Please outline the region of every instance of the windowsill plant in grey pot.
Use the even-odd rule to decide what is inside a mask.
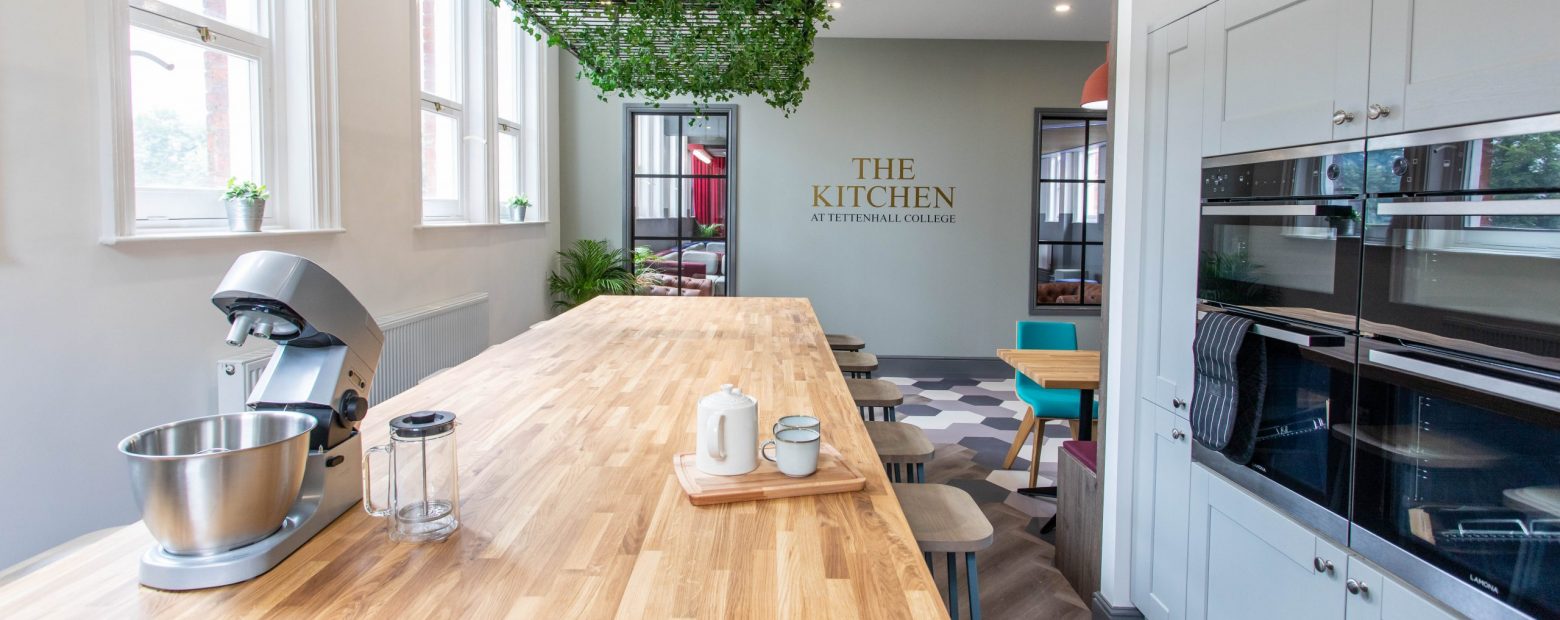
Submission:
[[[235,178],[230,178],[224,196],[228,218],[229,230],[233,232],[260,232],[269,193],[265,185],[258,185],[251,181],[237,182]]]

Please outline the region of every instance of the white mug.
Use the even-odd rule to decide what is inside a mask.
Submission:
[[[820,422],[816,417],[805,415],[788,415],[780,418],[773,426],[772,432],[777,433],[786,429],[802,429],[815,431],[821,434],[821,426]]]
[[[765,459],[776,463],[782,474],[792,477],[806,477],[816,472],[820,445],[820,435],[816,430],[795,428],[788,428],[777,431],[773,440],[767,442],[760,447],[760,452]],[[775,446],[775,456],[771,457],[766,449],[771,446]]]

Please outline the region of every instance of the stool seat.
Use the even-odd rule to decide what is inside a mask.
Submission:
[[[948,485],[895,483],[893,487],[917,543],[923,552],[971,553],[988,548],[994,542],[994,531],[991,524],[974,500],[966,491]]]
[[[865,342],[861,339],[854,336],[842,334],[826,334],[826,339],[831,349],[838,351],[859,351],[865,347]]]
[[[877,356],[871,353],[856,351],[834,351],[833,355],[842,372],[871,372],[877,370],[879,365]]]
[[[931,461],[935,452],[935,448],[921,428],[902,422],[870,421],[865,423],[870,438],[881,461],[888,463],[926,463]]]
[[[846,378],[845,382],[854,401],[858,407],[896,407],[903,404],[903,396],[897,385],[884,380],[876,379],[864,379]]]
[[[1062,443],[1061,447],[1062,451],[1072,456],[1088,471],[1097,473],[1097,442],[1091,441],[1075,441],[1069,440]]]

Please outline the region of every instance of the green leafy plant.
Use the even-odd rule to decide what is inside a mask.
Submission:
[[[580,239],[568,248],[557,252],[560,259],[559,269],[548,276],[548,290],[555,297],[554,308],[561,311],[571,309],[600,295],[626,295],[645,285],[645,278],[629,268],[628,255],[612,247],[606,240]]]
[[[262,184],[258,185],[251,181],[237,182],[236,178],[229,178],[224,195],[224,200],[241,200],[264,201],[269,199],[269,193],[266,186]]]
[[[696,229],[695,234],[695,238],[712,238],[721,236],[723,229],[723,224],[716,223],[707,225],[695,222]]]
[[[1255,281],[1263,267],[1251,261],[1248,252],[1243,249],[1233,252],[1204,251],[1200,259],[1199,297],[1208,301],[1249,303],[1262,302],[1266,296],[1261,285]]]
[[[703,0],[694,3],[681,0],[489,0],[499,7],[506,5],[517,12],[516,22],[528,33],[552,46],[565,48],[579,58],[582,67],[579,77],[588,78],[604,101],[607,93],[662,102],[681,95],[693,98],[696,107],[711,101],[728,101],[737,96],[756,95],[788,115],[796,111],[810,82],[803,71],[814,60],[813,44],[816,33],[833,21],[825,0]]]
[[[531,204],[528,198],[522,195],[512,197],[507,203],[508,206],[516,208],[528,208]]]

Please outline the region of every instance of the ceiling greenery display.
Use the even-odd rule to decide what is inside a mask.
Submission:
[[[696,104],[729,100],[737,96],[756,95],[788,115],[796,111],[810,82],[803,71],[812,62],[815,33],[833,20],[823,0],[489,0],[517,11],[516,22],[527,32],[553,46],[562,47],[574,54],[582,65],[581,76],[589,79],[604,98],[607,93],[662,102],[677,96],[691,97]]]

